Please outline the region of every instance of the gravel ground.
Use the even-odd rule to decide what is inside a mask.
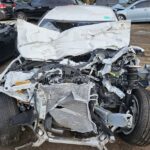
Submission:
[[[149,59],[147,58],[149,57],[150,45],[149,38],[150,40],[150,24],[135,24],[133,25],[132,26],[132,31],[131,44],[133,45],[137,45],[142,47],[147,50],[146,51],[147,56],[146,58],[148,63],[150,63]],[[28,147],[21,150],[78,150],[97,150],[94,148],[89,147],[75,146],[69,145],[55,144],[45,143],[39,148],[34,148]],[[116,140],[118,141],[114,144],[112,144],[108,145],[108,149],[111,150],[150,150],[150,147],[141,148],[132,146],[125,143],[120,140]],[[24,133],[21,137],[21,143],[17,143],[20,145],[24,143],[30,142],[31,138],[31,134],[28,135],[28,138],[25,137],[26,134],[28,134],[28,133]],[[12,150],[15,148],[11,147],[7,148],[0,147],[0,150]],[[8,63],[4,64],[6,65],[0,65],[0,70],[2,71]],[[12,21],[8,22],[10,23],[14,22]],[[144,60],[142,61],[145,61],[145,57]]]

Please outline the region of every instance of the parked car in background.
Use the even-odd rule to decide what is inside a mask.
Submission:
[[[13,17],[13,10],[15,6],[15,2],[14,4],[13,0],[0,0],[0,20],[8,19],[9,18]]]
[[[42,17],[47,11],[52,9],[57,6],[69,5],[73,5],[77,4],[77,1],[75,0],[31,0],[27,1],[28,0],[24,1],[19,1],[16,4],[15,11],[15,15],[17,18],[26,20],[29,19],[38,19]]]
[[[127,19],[132,21],[133,22],[150,22],[150,0],[140,0],[126,7],[123,7],[121,8],[122,10],[117,11],[118,19],[121,20],[125,20]]]

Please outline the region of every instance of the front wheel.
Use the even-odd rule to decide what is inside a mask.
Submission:
[[[0,145],[7,146],[15,142],[18,142],[19,141],[20,129],[18,126],[12,126],[10,123],[11,116],[12,117],[13,117],[19,113],[17,106],[17,105],[14,99],[2,93],[0,93]]]
[[[126,17],[123,15],[118,15],[118,20],[126,20]]]
[[[149,92],[142,88],[138,88],[140,89],[135,89],[132,94],[130,104],[131,104],[129,109],[130,109],[133,116],[133,125],[131,129],[123,129],[122,133],[121,134],[121,138],[128,143],[131,144],[139,146],[146,146],[150,144],[150,97]]]

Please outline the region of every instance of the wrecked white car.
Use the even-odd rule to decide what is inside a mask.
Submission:
[[[40,21],[39,26],[34,25],[21,20],[17,20],[18,40],[18,48],[20,55],[17,59],[13,60],[0,76],[0,142],[3,144],[9,143],[17,139],[21,126],[27,126],[31,127],[37,137],[37,141],[31,145],[37,147],[46,141],[57,143],[84,145],[96,147],[100,150],[106,149],[106,143],[115,141],[115,135],[119,136],[128,143],[141,146],[149,145],[150,141],[150,101],[149,94],[139,83],[139,78],[137,69],[139,68],[139,61],[136,55],[139,52],[143,52],[142,48],[130,46],[130,32],[131,24],[127,21],[118,21],[115,15],[111,9],[105,7],[87,6],[65,6],[61,7],[57,7],[47,13],[45,17]]]

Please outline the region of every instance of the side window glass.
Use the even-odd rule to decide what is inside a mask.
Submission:
[[[149,7],[150,2],[146,1],[147,2],[142,2],[137,4],[136,6],[135,4],[135,8],[143,8],[150,7],[150,5]]]
[[[150,1],[147,1],[146,3],[146,7],[150,7]]]

